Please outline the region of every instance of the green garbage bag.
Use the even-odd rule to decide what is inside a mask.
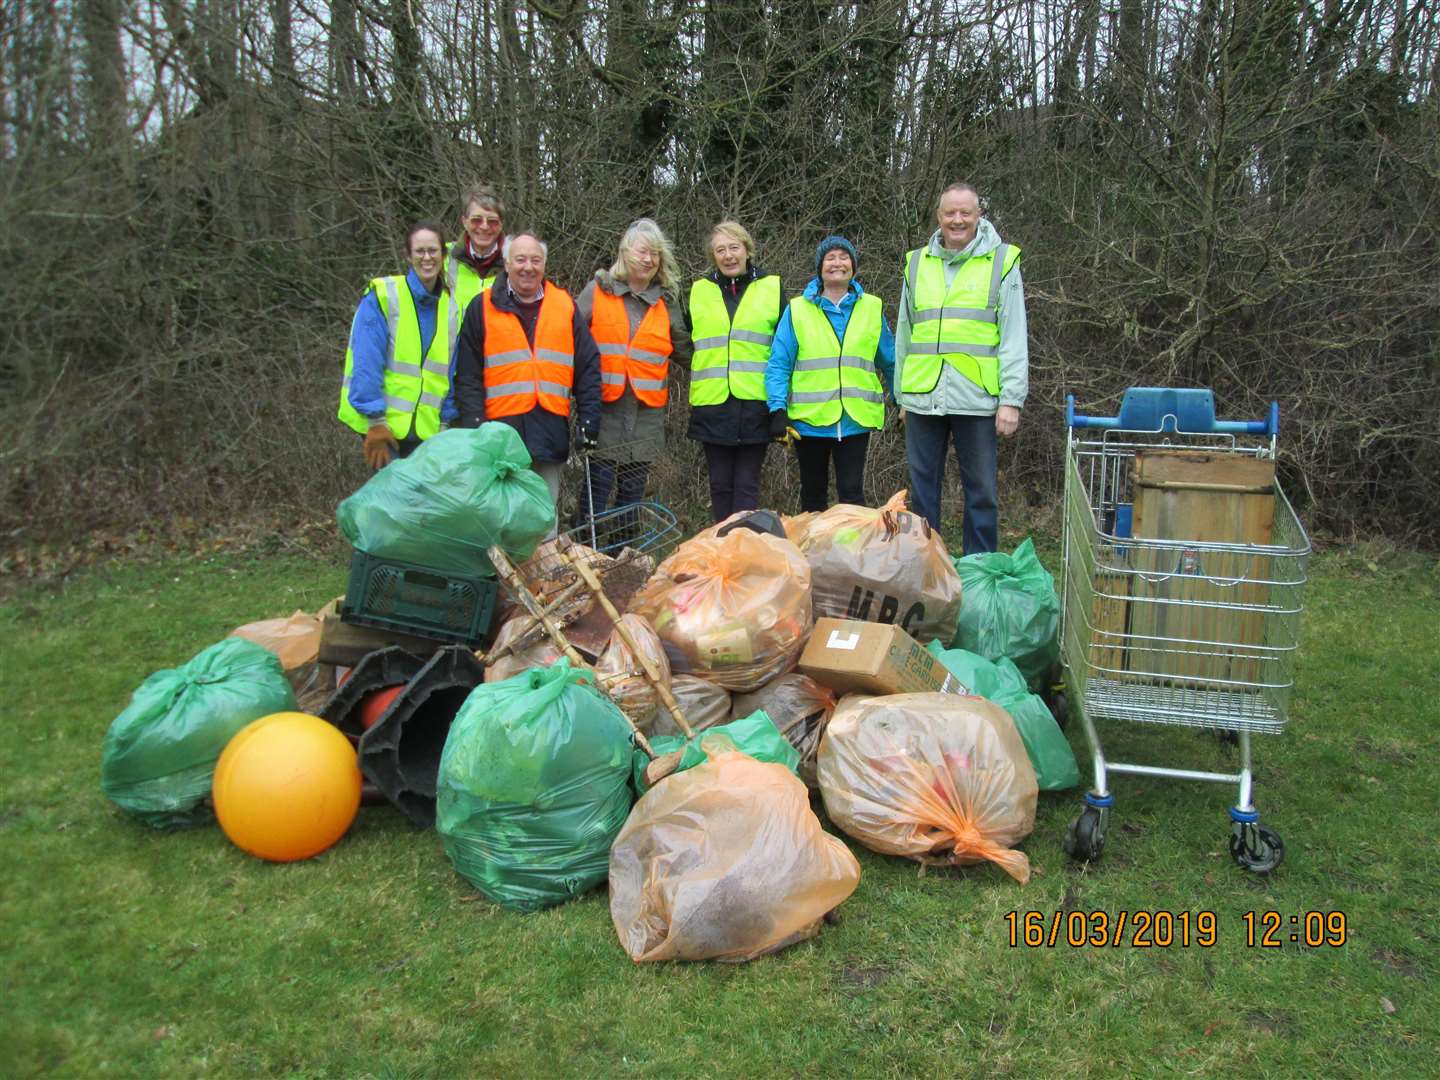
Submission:
[[[705,729],[688,740],[682,735],[657,736],[648,740],[657,758],[684,748],[676,773],[704,763],[709,758],[701,743],[715,736],[727,741],[744,754],[759,761],[781,764],[798,775],[800,754],[778,729],[765,710],[756,710],[747,717]],[[648,789],[644,779],[645,770],[651,759],[638,749],[633,754],[633,778],[636,791],[642,794]]]
[[[1066,790],[1080,783],[1079,767],[1069,743],[1042,699],[1029,691],[1025,678],[1011,660],[1004,657],[994,662],[973,652],[961,649],[944,650],[936,641],[926,646],[972,693],[990,700],[1008,711],[1016,725],[1036,774],[1039,789],[1043,791]]]
[[[494,572],[484,549],[497,544],[515,561],[524,561],[556,524],[556,510],[545,481],[531,468],[532,460],[517,432],[507,424],[492,421],[474,429],[448,429],[426,440],[406,459],[397,459],[374,474],[361,488],[338,505],[338,526],[353,547],[372,556],[415,564],[436,570],[470,574]]]
[[[1040,562],[1029,537],[1010,555],[1000,552],[976,554],[955,559],[955,566],[963,582],[963,600],[957,634],[952,646],[978,653],[994,661],[1007,656],[1020,670],[1033,690],[1043,686],[1059,656],[1058,628],[1060,607],[1053,577]]]
[[[127,707],[112,721],[104,740],[101,767],[101,789],[117,805],[158,829],[203,823],[214,816],[203,802],[210,793],[213,773],[220,754],[233,736],[250,722],[272,713],[296,710],[296,699],[277,656],[262,646],[240,638],[227,638],[199,652],[183,666],[154,672],[135,690]]]
[[[562,903],[603,882],[607,876],[610,845],[627,819],[633,801],[629,781],[630,729],[617,706],[595,687],[593,672],[573,668],[564,657],[547,669],[530,669],[504,681],[479,686],[469,695],[454,719],[442,753],[437,782],[437,827],[447,854],[458,873],[503,907],[518,911],[533,911]]]

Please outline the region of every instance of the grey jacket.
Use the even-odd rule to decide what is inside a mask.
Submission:
[[[900,407],[907,411],[928,415],[993,415],[1000,404],[1022,408],[1028,393],[1028,339],[1021,269],[1018,262],[1002,281],[998,303],[1000,396],[992,397],[983,388],[947,364],[943,365],[939,382],[929,394],[898,393],[910,342],[912,301],[903,278],[895,342],[895,384]],[[999,246],[1001,238],[988,219],[981,218],[974,241],[961,252],[946,251],[939,230],[933,233],[928,244],[930,254],[946,261],[946,284],[951,281],[962,262],[973,255],[984,255]]]
[[[663,450],[666,409],[648,406],[639,402],[628,383],[622,396],[617,401],[602,403],[599,442],[595,456],[617,463],[654,462]],[[663,298],[669,319],[671,344],[672,397],[674,370],[689,363],[692,352],[691,336],[684,324],[683,303],[656,283],[637,293],[607,270],[599,270],[578,296],[576,303],[580,315],[588,327],[592,314],[596,287],[622,299],[629,321],[629,330],[632,336],[652,306]]]

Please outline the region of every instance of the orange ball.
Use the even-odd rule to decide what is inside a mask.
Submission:
[[[326,850],[346,833],[359,809],[362,782],[355,749],[341,731],[318,717],[296,712],[283,712],[261,717],[233,736],[218,760],[212,787],[216,815],[225,834],[238,847],[259,858],[280,863],[305,859]]]
[[[406,684],[397,684],[372,691],[362,698],[360,705],[360,716],[362,728],[367,731],[376,724],[389,706],[406,689]]]

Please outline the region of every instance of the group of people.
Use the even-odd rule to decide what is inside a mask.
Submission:
[[[898,317],[893,334],[880,299],[857,281],[859,253],[849,238],[828,235],[816,247],[813,279],[788,300],[779,276],[756,265],[754,239],[739,222],[721,221],[708,236],[710,271],[693,282],[683,305],[674,248],[654,220],[639,218],[622,233],[613,266],[597,271],[576,298],[545,276],[548,245],[532,232],[504,233],[504,206],[492,190],[478,187],[461,197],[463,236],[446,250],[440,225],[420,221],[406,234],[407,274],[371,280],[352,321],[338,417],[362,436],[366,463],[377,470],[447,426],[499,421],[516,428],[558,504],[562,467],[575,443],[591,462],[579,493],[579,518],[641,501],[652,464],[663,451],[672,364],[690,366],[688,435],[704,446],[713,519],[758,507],[762,463],[772,441],[795,446],[802,511],[827,509],[831,475],[840,502],[864,504],[863,477],[869,439],[893,410],[904,426],[912,505],[936,530],[940,527],[941,489],[950,444],[956,447],[964,493],[964,553],[995,551],[998,545],[997,439],[1015,432],[1028,388],[1028,348],[1019,248],[1001,241],[971,184],[955,183],[938,197],[935,233],[904,258]]]

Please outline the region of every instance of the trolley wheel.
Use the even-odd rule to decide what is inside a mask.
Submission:
[[[1237,823],[1233,827],[1229,846],[1231,855],[1238,866],[1255,873],[1267,874],[1280,865],[1284,857],[1284,845],[1279,835],[1272,830],[1253,822]]]
[[[1098,860],[1103,852],[1106,824],[1102,811],[1094,807],[1087,806],[1079,815],[1070,822],[1064,842],[1064,849],[1070,856],[1078,861],[1089,861]]]

